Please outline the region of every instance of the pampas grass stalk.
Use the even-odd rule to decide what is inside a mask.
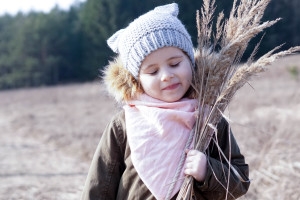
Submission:
[[[234,0],[232,9],[228,18],[226,21],[222,12],[218,15],[216,23],[215,32],[213,32],[213,18],[215,10],[215,0],[204,0],[200,13],[198,10],[196,15],[198,35],[198,45],[195,53],[196,61],[196,66],[194,81],[194,87],[198,93],[198,104],[199,110],[197,115],[195,140],[194,147],[198,150],[204,152],[211,141],[213,141],[218,145],[215,139],[217,130],[216,127],[221,118],[224,117],[223,113],[238,90],[242,87],[254,76],[266,70],[266,67],[279,58],[293,53],[300,50],[300,46],[291,48],[285,51],[275,52],[279,50],[281,46],[278,46],[255,61],[254,58],[260,43],[257,44],[252,53],[245,64],[239,65],[241,58],[248,46],[250,40],[267,28],[277,23],[280,19],[261,23],[264,12],[270,0],[239,0],[241,1]],[[187,175],[177,198],[179,200],[190,200],[193,196],[193,185],[194,179]],[[226,158],[219,148],[220,155],[224,157],[228,165],[231,169],[230,173],[234,173],[241,181],[245,181],[230,164],[230,159]],[[230,198],[234,198],[228,190],[229,184],[223,185],[221,181],[217,180],[223,186]]]

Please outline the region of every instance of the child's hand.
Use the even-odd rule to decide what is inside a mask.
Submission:
[[[201,152],[197,150],[186,150],[187,155],[184,172],[186,175],[190,175],[194,177],[197,181],[201,182],[205,180],[206,173],[207,169],[206,170],[207,164],[207,160],[206,155]]]

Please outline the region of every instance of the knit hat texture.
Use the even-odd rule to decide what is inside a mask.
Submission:
[[[145,57],[157,49],[164,47],[177,47],[184,51],[190,59],[194,66],[194,60],[193,45],[190,36],[182,23],[177,17],[179,11],[177,3],[167,4],[168,5],[159,6],[152,10],[142,15],[129,24],[127,27],[118,31],[107,40],[108,45],[114,52],[119,54],[123,63],[125,68],[138,80],[140,66]]]

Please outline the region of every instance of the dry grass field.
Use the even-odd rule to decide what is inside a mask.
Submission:
[[[34,199],[41,200],[64,200],[79,199],[92,156],[106,124],[118,109],[112,99],[108,98],[99,82],[42,88],[13,90],[0,92],[0,199],[12,200],[16,199],[30,200]],[[231,103],[225,114],[230,117],[233,131],[250,166],[250,176],[252,183],[248,194],[241,199],[265,200],[300,199],[300,145],[300,56],[296,55],[279,60],[265,72],[241,89]]]

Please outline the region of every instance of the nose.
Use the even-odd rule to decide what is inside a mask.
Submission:
[[[167,68],[161,71],[161,81],[168,81],[174,77],[174,75],[172,71],[169,69]]]

